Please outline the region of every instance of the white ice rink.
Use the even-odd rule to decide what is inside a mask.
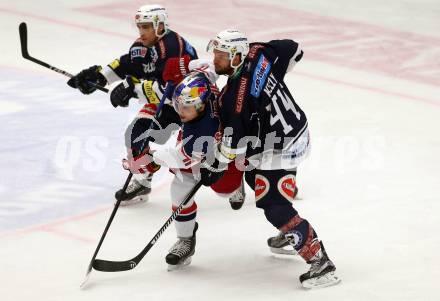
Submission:
[[[120,167],[120,160],[124,155],[123,132],[140,106],[133,100],[129,109],[113,109],[107,95],[98,91],[87,97],[67,86],[65,77],[21,58],[17,25],[23,21],[28,22],[30,54],[72,74],[95,64],[104,65],[125,52],[136,37],[136,30],[130,23],[135,10],[147,1],[66,0],[0,0],[0,301],[163,300],[322,300],[440,300],[440,175],[440,0],[380,0],[202,1],[156,1],[168,7],[171,27],[191,42],[202,57],[209,57],[204,51],[207,40],[226,27],[236,27],[247,33],[252,40],[291,38],[302,44],[304,58],[286,78],[293,95],[308,116],[312,137],[312,154],[299,170],[298,183],[302,200],[295,201],[294,207],[313,224],[343,280],[339,286],[305,292],[297,279],[308,267],[300,258],[273,256],[266,246],[266,238],[277,233],[257,208],[250,191],[241,211],[231,211],[228,202],[204,188],[197,194],[199,227],[196,254],[187,270],[167,272],[164,258],[175,239],[174,227],[169,228],[135,270],[119,273],[93,272],[85,290],[78,289],[112,208],[114,192],[120,188],[127,175]],[[119,210],[98,256],[103,259],[123,260],[133,257],[143,248],[171,213],[168,189],[171,175],[164,170],[155,178],[153,194],[147,204]]]

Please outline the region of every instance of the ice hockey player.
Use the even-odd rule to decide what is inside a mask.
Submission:
[[[213,152],[222,134],[217,112],[216,95],[218,95],[218,88],[214,85],[217,75],[213,71],[215,67],[204,64],[198,68],[192,67],[202,60],[191,61],[189,68],[194,70],[180,83],[175,88],[172,99],[174,107],[182,122],[177,149],[155,151],[152,157],[147,155],[136,160],[126,161],[124,164],[125,168],[129,168],[134,172],[143,169],[153,172],[158,170],[159,164],[168,166],[175,175],[171,185],[171,195],[173,211],[179,206],[183,199],[199,180],[200,176],[199,170],[203,167],[203,162],[207,155]],[[178,269],[189,264],[195,251],[196,239],[196,233],[198,226],[196,221],[197,205],[193,198],[185,206],[175,220],[175,224],[178,240],[170,250],[166,258],[170,270]],[[230,168],[226,171],[221,179],[210,187],[220,195],[227,196],[240,190],[244,171],[238,171],[232,161]]]
[[[139,32],[139,37],[131,46],[128,52],[106,66],[93,66],[83,70],[69,80],[68,85],[79,90],[84,94],[90,94],[96,90],[93,84],[103,86],[122,81],[112,91],[110,97],[113,106],[127,106],[130,98],[137,96],[141,100],[149,100],[142,108],[135,119],[127,129],[125,139],[129,157],[141,157],[140,148],[143,141],[135,142],[136,138],[148,129],[160,100],[157,95],[152,92],[152,84],[157,85],[162,92],[167,81],[182,78],[188,71],[187,67],[189,61],[197,58],[196,50],[183,38],[177,33],[170,29],[168,23],[168,16],[165,8],[159,5],[154,4],[141,6],[137,11],[134,20]],[[122,198],[121,206],[147,201],[151,188],[152,173],[135,174],[126,191],[119,190],[116,194],[117,199]],[[158,121],[164,129],[169,123],[180,123],[179,117],[170,105],[166,105],[162,110],[161,117]],[[165,69],[166,64],[170,66],[176,65],[180,68]],[[179,74],[167,72],[169,70],[177,70]]]
[[[292,205],[295,183],[295,168],[307,156],[310,146],[307,117],[294,100],[284,81],[285,74],[303,57],[303,51],[294,40],[275,40],[264,43],[248,43],[247,36],[236,30],[224,30],[209,42],[207,49],[213,52],[216,74],[228,76],[227,83],[220,93],[218,100],[220,117],[224,130],[222,141],[210,169],[201,169],[201,178],[204,185],[211,185],[221,178],[230,161],[244,156],[249,162],[245,174],[246,181],[255,191],[256,207],[263,209],[267,220],[280,231],[279,236],[268,238],[268,243],[271,248],[281,248],[290,244],[305,261],[311,265],[309,271],[298,277],[304,288],[322,287],[337,284],[340,280],[335,273],[335,266],[328,256],[314,229],[308,221],[300,216]]]

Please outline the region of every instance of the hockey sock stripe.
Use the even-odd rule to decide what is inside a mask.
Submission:
[[[196,218],[197,212],[194,212],[194,213],[187,215],[183,215],[183,216],[179,214],[176,218],[175,220],[179,222],[186,222],[194,220]]]
[[[185,208],[180,211],[179,215],[186,215],[191,214],[197,211],[197,206],[196,202],[192,202],[194,203],[189,207]],[[172,207],[173,213],[179,207],[174,205]]]
[[[286,224],[279,228],[280,231],[284,233],[285,233],[299,225],[303,220],[299,215],[295,215],[294,217],[289,220]]]

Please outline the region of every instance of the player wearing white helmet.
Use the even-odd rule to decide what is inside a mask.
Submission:
[[[295,101],[284,81],[284,75],[303,57],[303,51],[294,40],[275,40],[264,43],[248,43],[246,36],[237,30],[224,30],[208,43],[208,50],[213,51],[215,72],[228,76],[227,83],[221,92],[218,100],[220,117],[225,133],[214,163],[217,168],[208,170],[201,169],[202,181],[204,185],[211,185],[221,178],[229,162],[244,157],[249,163],[245,172],[246,181],[255,191],[256,207],[263,209],[267,220],[280,231],[279,235],[268,240],[269,248],[279,253],[285,252],[284,247],[291,246],[311,266],[309,271],[299,276],[303,286],[308,288],[332,285],[341,281],[335,274],[335,266],[328,256],[314,229],[308,221],[300,217],[291,204],[296,192],[296,168],[309,152],[310,144],[307,117]]]
[[[152,4],[154,5],[145,5],[140,7],[137,11],[135,17],[135,21],[138,28],[140,32],[141,38],[145,46],[150,46],[154,45],[157,40],[165,35],[168,29],[168,16],[166,11],[164,7],[158,5]],[[146,30],[145,38],[143,38],[143,30]],[[154,35],[150,33],[151,29],[154,31]]]
[[[197,58],[197,53],[190,43],[169,28],[167,11],[162,5],[153,4],[142,6],[137,10],[133,20],[137,27],[140,36],[130,47],[128,52],[104,67],[98,66],[93,66],[80,72],[68,81],[69,86],[79,89],[83,94],[90,94],[97,89],[89,83],[96,83],[102,86],[120,82],[111,92],[110,99],[113,106],[127,106],[131,97],[137,97],[146,103],[140,111],[137,117],[128,128],[126,132],[126,143],[129,158],[136,158],[142,155],[140,149],[143,141],[134,142],[138,137],[148,129],[154,115],[161,96],[154,92],[153,85],[155,85],[156,91],[163,91],[165,83],[170,80],[176,81],[182,78],[188,71],[188,65],[189,61]],[[151,173],[135,174],[126,191],[119,190],[116,194],[117,199],[122,199],[121,205],[133,204],[139,201],[145,201],[151,190]],[[170,105],[164,105],[159,122],[164,129],[170,123],[180,123],[179,117]]]
[[[249,51],[249,44],[246,36],[241,33],[240,31],[232,29],[228,29],[221,32],[213,39],[209,42],[207,47],[207,51],[212,51],[218,56],[225,57],[229,61],[229,65],[235,72],[243,63],[245,58]],[[218,68],[218,62],[214,61],[216,69],[216,73],[220,75],[226,74],[227,68]]]

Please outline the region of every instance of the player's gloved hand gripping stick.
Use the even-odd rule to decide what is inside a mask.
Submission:
[[[118,269],[119,265],[115,268],[111,263],[106,265],[107,261],[101,261],[96,259],[97,254],[112,222],[122,200],[122,197],[116,201],[112,212],[102,235],[88,267],[86,274],[86,278],[83,284],[86,282],[92,268],[102,271],[119,271],[126,270],[134,268],[137,264],[143,257],[148,251],[148,250],[142,255],[140,254],[132,260],[129,260],[127,266],[130,268],[125,268],[124,262],[121,262],[124,267]],[[168,95],[170,95],[173,90],[173,85],[168,82],[161,100],[157,108],[155,119],[158,118]],[[140,151],[141,153],[148,145],[148,140],[149,134],[155,122],[151,122],[149,127],[143,135],[145,137],[141,146]],[[128,176],[122,189],[125,192],[130,182],[133,175],[131,171]],[[162,234],[161,232],[159,236]]]
[[[29,55],[27,44],[27,26],[25,22],[22,22],[19,26],[19,30],[21,46],[21,50],[23,58],[24,58],[56,72],[64,75],[70,78],[72,78],[74,75],[67,72],[63,70],[57,68],[47,63],[33,57]],[[109,92],[109,90],[93,82],[88,82],[88,84],[93,86],[97,89],[107,93]]]

